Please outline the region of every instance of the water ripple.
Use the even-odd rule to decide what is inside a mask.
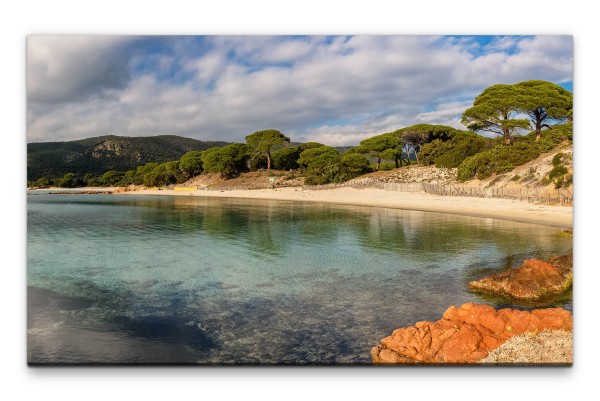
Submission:
[[[369,349],[396,327],[438,318],[448,306],[483,300],[466,289],[466,283],[481,272],[494,272],[521,262],[524,258],[570,252],[572,239],[556,236],[553,228],[532,225],[420,212],[288,202],[219,199],[90,195],[40,195],[28,198],[28,296],[28,361],[37,363],[361,364],[370,362]],[[494,306],[506,306],[506,300],[485,299]],[[571,308],[570,297],[556,304]]]

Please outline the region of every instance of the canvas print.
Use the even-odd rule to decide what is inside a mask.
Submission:
[[[29,365],[431,365],[571,365],[573,361],[573,229],[573,37],[561,35],[493,36],[174,36],[33,35],[26,38],[27,142],[27,361]]]

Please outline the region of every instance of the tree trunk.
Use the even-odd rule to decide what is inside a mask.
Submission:
[[[503,135],[505,143],[506,146],[511,145],[511,138],[510,131],[503,129]]]
[[[257,160],[261,153],[262,152],[259,152],[252,157],[248,159],[247,160],[247,166],[248,170],[253,171],[254,171],[252,168],[252,164],[254,160]],[[257,165],[258,167],[258,162]]]
[[[410,158],[410,145],[408,144],[406,144],[404,148],[405,152],[407,156],[407,166],[410,166],[411,163]]]
[[[398,158],[399,157],[395,157],[395,167],[397,168],[399,167]]]
[[[542,128],[546,127],[546,128],[550,129],[551,127],[549,124],[543,123],[543,120],[539,122],[539,128],[536,123],[536,141],[539,141],[541,138],[541,132]]]
[[[377,168],[378,171],[380,168],[381,159],[382,158],[378,157]]]
[[[420,165],[419,158],[418,160],[418,155],[415,148],[413,146],[413,152],[415,155],[416,160],[418,165]]]
[[[268,164],[267,172],[270,172],[271,165],[271,161],[270,152],[268,151],[266,152]]]
[[[502,124],[501,127],[501,128],[506,146],[511,145],[511,137],[509,129],[505,128]],[[509,113],[505,113],[503,114],[504,120],[509,120]]]
[[[536,138],[536,142],[540,140],[541,134],[541,130],[543,126],[543,122],[546,117],[542,109],[537,109],[533,112],[535,119]]]

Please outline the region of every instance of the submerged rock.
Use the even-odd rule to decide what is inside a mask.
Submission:
[[[442,319],[435,322],[421,321],[412,326],[395,330],[391,336],[382,339],[380,344],[371,350],[372,361],[376,364],[433,364],[437,363],[458,364],[476,363],[486,357],[490,350],[494,350],[511,337],[525,333],[535,334],[544,330],[565,330],[572,331],[572,315],[569,311],[559,308],[538,309],[530,312],[510,309],[496,310],[488,305],[468,303],[458,307],[452,306],[444,312]]]
[[[526,259],[522,266],[469,283],[469,288],[476,291],[511,297],[520,300],[532,301],[549,300],[558,296],[571,287],[573,279],[572,260],[572,254],[558,257],[551,258],[549,263],[535,259]]]

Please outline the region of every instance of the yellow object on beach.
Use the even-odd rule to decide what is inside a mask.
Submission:
[[[197,187],[174,187],[174,190],[177,191],[182,191],[197,190]]]

